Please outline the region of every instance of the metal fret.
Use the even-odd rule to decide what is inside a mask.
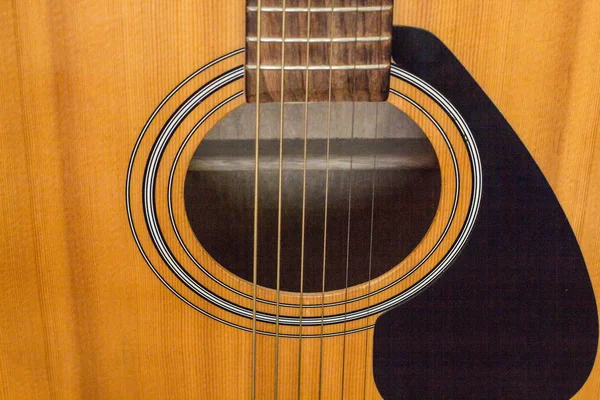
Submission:
[[[308,67],[304,65],[285,66],[284,69],[287,70],[298,70],[302,71],[307,69],[312,71],[315,70],[329,70],[330,68],[333,70],[370,70],[390,68],[390,64],[365,64],[363,65],[336,65],[332,66],[326,65],[312,65]],[[282,69],[281,65],[260,65],[260,70],[280,70]],[[252,70],[256,70],[257,66],[255,65],[246,65],[246,68]]]
[[[360,6],[358,7],[311,7],[310,10],[311,13],[328,12],[366,12],[387,11],[392,9],[392,6]],[[305,7],[286,7],[286,13],[291,12],[308,12],[309,8]],[[261,12],[283,12],[283,7],[261,7]],[[246,11],[256,12],[259,8],[256,6],[248,6]]]
[[[248,0],[246,7],[247,34],[246,41],[246,98],[248,102],[279,102],[283,97],[286,102],[301,101],[329,101],[330,94],[327,89],[331,84],[331,101],[386,101],[388,94],[391,53],[393,5],[391,0],[381,0],[380,4],[360,2],[288,2],[289,7],[282,3],[273,2],[269,3]],[[261,36],[256,31],[258,15],[262,15]],[[284,89],[280,87],[282,71],[286,72],[286,83]],[[259,90],[256,84],[258,71],[264,84]],[[282,18],[287,14],[286,23],[290,28],[287,32],[283,29]],[[282,66],[282,43],[286,51],[285,66]],[[258,49],[262,45],[259,64]],[[257,90],[261,91],[259,98]]]
[[[372,37],[351,37],[321,38],[285,38],[285,40],[279,37],[262,37],[260,42],[272,42],[279,43],[284,41],[287,43],[304,43],[308,42],[313,43],[326,43],[333,42],[338,43],[355,42],[353,41],[362,42],[374,42],[391,40],[390,36],[376,36]],[[246,40],[252,42],[256,42],[258,37],[247,37]]]

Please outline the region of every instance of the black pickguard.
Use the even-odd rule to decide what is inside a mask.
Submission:
[[[470,126],[480,153],[483,171],[483,196],[478,219],[465,249],[445,274],[419,296],[380,317],[376,323],[374,358],[375,381],[385,399],[565,399],[574,395],[587,379],[593,365],[598,343],[598,322],[596,304],[589,276],[580,250],[571,228],[552,190],[533,159],[503,116],[466,70],[443,43],[429,32],[409,27],[395,27],[393,59],[402,68],[431,84],[455,105]]]

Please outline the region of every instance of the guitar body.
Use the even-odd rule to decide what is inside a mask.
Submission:
[[[251,308],[248,282],[227,273],[203,251],[187,221],[184,206],[185,170],[204,134],[243,103],[243,76],[234,75],[243,62],[245,2],[236,0],[152,5],[143,2],[11,3],[0,8],[5,105],[0,111],[2,186],[0,213],[2,224],[2,296],[0,304],[0,398],[252,398],[297,398],[570,398],[593,399],[599,397],[600,369],[596,362],[598,345],[598,271],[600,264],[596,227],[600,224],[599,153],[600,65],[600,4],[582,0],[576,7],[551,0],[528,2],[406,1],[395,4],[393,56],[390,102],[425,126],[419,105],[447,131],[463,174],[456,181],[465,188],[456,213],[459,224],[441,257],[416,281],[380,300],[385,309],[351,321],[326,326],[327,337],[320,342],[318,327],[307,327],[301,340],[293,323],[280,329],[286,337],[274,338],[274,324],[260,322],[260,333],[253,338],[250,319],[214,303],[191,283],[183,282],[168,262],[196,268],[177,243],[189,243],[190,258],[247,298],[239,302],[221,287],[195,274],[199,287],[236,306]],[[197,101],[192,120],[211,113],[185,149],[185,136],[175,132],[168,146],[182,145],[181,155],[166,145],[154,179],[149,168],[168,124],[187,102],[225,76],[231,81]],[[369,310],[375,301],[356,301],[349,311]],[[439,155],[443,186],[451,163]],[[180,241],[168,227],[170,218],[180,225]],[[346,309],[332,307],[331,315],[353,315]],[[261,288],[260,295],[274,302],[273,293]],[[297,297],[287,292],[282,299],[293,304]],[[442,189],[440,215],[448,192]],[[259,311],[267,316],[275,313],[266,306]],[[406,302],[400,295],[416,288]],[[426,131],[437,152],[438,142]],[[160,252],[162,239],[170,251]],[[160,228],[152,232],[152,217]],[[146,194],[149,181],[156,189]]]

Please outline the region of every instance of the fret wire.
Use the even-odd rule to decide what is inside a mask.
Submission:
[[[356,41],[361,42],[375,42],[391,40],[391,36],[374,36],[370,37],[347,37],[325,38],[287,38],[283,39],[278,37],[262,37],[260,41],[264,43],[265,42],[270,42],[279,43],[283,42],[288,43],[304,43],[309,42],[311,43],[350,42],[352,43]],[[256,42],[258,41],[257,37],[247,37],[246,40],[250,42]]]
[[[309,70],[330,70],[330,68],[333,70],[368,70],[385,69],[390,67],[390,64],[370,64],[366,65],[336,65],[332,66],[326,65],[312,65],[308,67]],[[279,65],[260,65],[260,70],[280,70],[283,68]],[[287,70],[307,70],[307,65],[297,65],[295,66],[285,66],[284,69]],[[250,70],[254,70],[258,69],[256,65],[246,65],[246,68]]]
[[[349,7],[311,7],[310,10],[311,13],[323,12],[366,12],[387,11],[392,9],[392,5],[388,6],[371,6]],[[288,12],[308,12],[310,8],[306,7],[285,7],[286,14]],[[283,7],[262,7],[261,10],[263,12],[283,12]],[[258,11],[258,6],[248,6],[246,11],[254,12]]]

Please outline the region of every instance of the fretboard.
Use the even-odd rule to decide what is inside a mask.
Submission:
[[[393,0],[311,0],[309,5],[309,0],[285,0],[285,13],[282,0],[261,0],[260,26],[258,30],[258,0],[248,0],[246,11],[246,96],[248,102],[256,102],[258,96],[260,103],[281,101],[281,79],[284,72],[284,101],[289,102],[302,102],[306,100],[306,84],[308,78],[308,101],[318,101],[334,101],[383,101],[387,99],[389,83]],[[257,83],[261,89],[257,97]],[[258,58],[260,41],[260,61]],[[281,45],[285,45],[284,54]]]

